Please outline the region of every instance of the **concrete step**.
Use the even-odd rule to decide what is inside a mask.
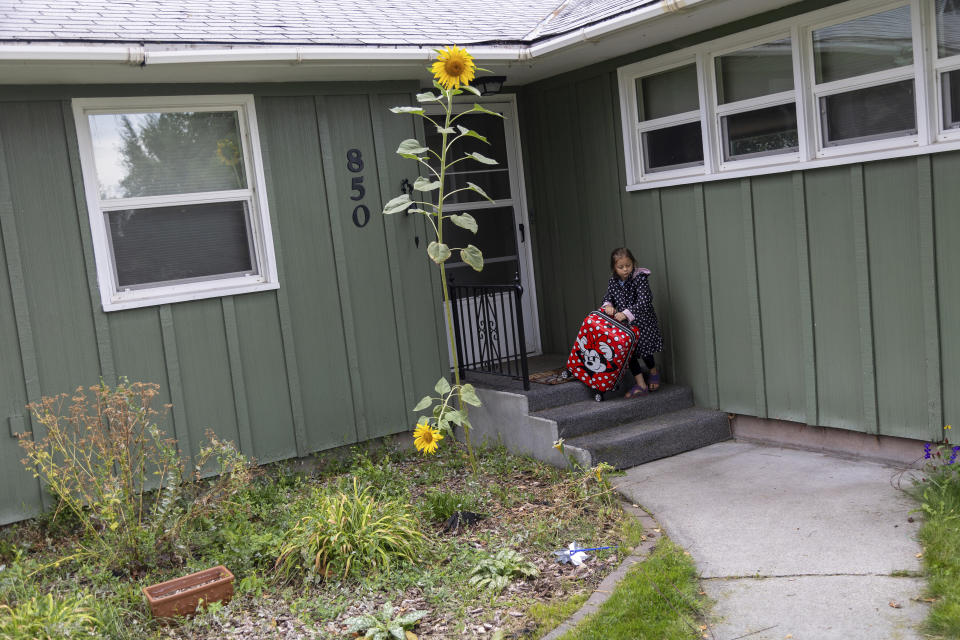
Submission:
[[[727,413],[690,406],[676,411],[645,418],[569,439],[566,444],[589,451],[594,465],[602,461],[606,462],[621,470],[716,443],[732,438]]]
[[[603,402],[597,402],[592,399],[583,400],[530,413],[531,417],[542,418],[556,422],[559,436],[567,439],[619,425],[677,411],[694,405],[691,388],[674,385],[662,385],[658,391],[638,398],[628,399],[623,397],[624,390],[614,395],[608,394]],[[582,392],[587,388],[577,383],[561,386],[579,386]]]

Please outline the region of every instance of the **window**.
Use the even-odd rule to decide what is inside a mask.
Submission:
[[[635,82],[636,92],[637,129],[641,143],[640,153],[644,173],[654,173],[702,166],[704,162],[700,105],[696,63],[637,78]]]
[[[851,0],[619,68],[618,74],[628,190],[818,167],[960,149],[960,0]]]
[[[917,131],[916,104],[913,59],[913,40],[910,5],[903,6],[816,29],[811,32],[814,76],[813,92],[818,107],[821,148],[827,148],[881,139],[915,135]]]
[[[74,100],[74,107],[103,308],[113,310],[277,288],[276,268],[263,182],[252,96],[202,96],[194,97]]]
[[[714,57],[716,104],[723,162],[796,153],[799,148],[799,142],[795,96],[791,38],[784,38]]]
[[[934,64],[939,81],[941,113],[940,125],[943,132],[954,130],[953,137],[960,132],[960,0],[935,0],[936,51],[937,58]]]

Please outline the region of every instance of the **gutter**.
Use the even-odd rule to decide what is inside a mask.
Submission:
[[[342,46],[326,45],[290,47],[265,45],[236,47],[219,49],[151,50],[142,45],[131,46],[113,45],[56,45],[0,44],[0,61],[95,62],[116,62],[139,66],[166,64],[278,62],[297,63],[331,61],[372,61],[423,62],[432,61],[434,55],[432,46]],[[658,3],[531,45],[469,47],[471,55],[479,61],[526,62],[584,42],[593,42],[614,32],[662,17],[688,10],[713,0],[662,0]]]

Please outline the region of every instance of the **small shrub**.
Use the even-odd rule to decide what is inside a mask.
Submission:
[[[332,495],[322,490],[317,490],[305,516],[285,534],[275,566],[279,575],[289,581],[301,573],[313,577],[341,576],[345,579],[349,574],[381,569],[389,571],[392,563],[398,560],[414,561],[426,545],[426,537],[418,530],[418,524],[409,504],[398,499],[373,495],[370,486],[360,490],[358,481],[354,477],[352,490],[347,493],[340,491]]]
[[[122,381],[113,388],[103,383],[87,388],[78,388],[66,408],[67,394],[42,399],[29,405],[35,420],[45,428],[46,434],[35,441],[30,433],[20,434],[19,442],[26,453],[23,463],[42,479],[59,502],[57,512],[69,511],[78,521],[84,538],[76,557],[95,558],[110,567],[135,570],[153,562],[163,552],[172,557],[187,550],[178,538],[186,525],[208,513],[248,484],[253,471],[253,463],[239,453],[232,443],[218,439],[212,431],[207,431],[208,443],[197,452],[192,473],[188,472],[174,440],[164,437],[157,423],[159,413],[150,406],[160,389],[157,384]],[[214,471],[217,475],[213,480],[201,483],[201,474]]]
[[[350,618],[345,621],[348,633],[363,634],[361,637],[373,640],[388,640],[392,638],[402,640],[406,639],[405,631],[414,627],[428,612],[421,610],[413,611],[394,618],[394,609],[390,603],[386,603],[379,615],[365,614]]]
[[[536,566],[524,559],[522,555],[512,549],[504,549],[491,556],[481,560],[471,569],[469,582],[481,589],[485,589],[494,593],[499,593],[515,578],[526,578],[538,576],[539,572]]]
[[[44,596],[34,597],[21,603],[15,607],[0,604],[0,638],[7,640],[64,640],[93,637],[98,626],[97,620],[91,615],[88,596],[60,598],[54,598],[53,594],[49,593]]]
[[[433,490],[427,492],[423,497],[425,509],[431,520],[439,522],[445,522],[457,511],[479,511],[479,500],[474,496],[468,494],[452,493]]]

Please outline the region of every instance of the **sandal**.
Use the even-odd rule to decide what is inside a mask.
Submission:
[[[650,373],[647,381],[649,386],[648,387],[649,392],[654,392],[658,390],[661,382],[659,373]]]
[[[648,389],[635,384],[625,395],[625,398],[630,399],[634,398],[638,396],[646,395],[648,393]]]

